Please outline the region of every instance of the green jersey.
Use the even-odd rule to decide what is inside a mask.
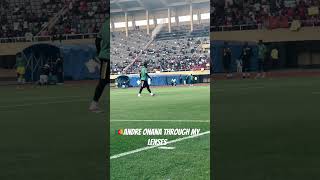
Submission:
[[[147,80],[147,68],[143,67],[141,70],[140,77],[140,79],[144,81]]]
[[[16,60],[16,66],[19,67],[25,67],[26,65],[26,63],[22,57],[17,57]]]
[[[264,60],[267,52],[267,49],[265,45],[263,44],[259,44],[258,47],[258,58]]]
[[[99,58],[102,59],[110,59],[110,27],[110,20],[108,17],[104,23],[103,22],[102,28],[98,35],[102,40],[101,41],[101,50],[99,54]]]

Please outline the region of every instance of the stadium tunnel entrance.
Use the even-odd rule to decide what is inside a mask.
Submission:
[[[63,62],[63,76],[65,80],[78,80],[99,79],[99,69],[100,65],[95,59],[96,53],[96,49],[94,45],[65,45],[43,44],[35,44],[25,48],[22,52],[22,56],[27,60],[25,79],[26,77],[27,82],[35,82],[39,80],[41,69],[47,63],[51,68],[59,57]]]

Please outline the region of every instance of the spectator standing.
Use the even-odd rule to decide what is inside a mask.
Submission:
[[[47,64],[45,64],[41,69],[39,83],[39,85],[48,85],[49,82],[48,81],[49,76],[50,72],[50,66]]]
[[[56,61],[57,71],[57,84],[63,84],[63,73],[64,75],[63,70],[63,62],[62,58],[58,57]]]
[[[240,56],[240,58],[242,61],[243,62],[242,67],[242,77],[245,78],[249,78],[250,76],[250,70],[251,62],[252,50],[250,46],[249,48],[248,42],[245,42],[243,48],[242,47],[242,52]]]
[[[19,52],[16,56],[16,68],[17,78],[17,82],[20,84],[24,84],[25,82],[25,72],[26,64],[27,64],[25,59],[23,57],[21,52]]]
[[[278,50],[276,46],[275,45],[272,49],[270,54],[271,58],[272,67],[273,69],[277,69],[279,65],[279,55]]]
[[[265,76],[265,72],[266,72],[265,68],[264,64],[265,65],[267,49],[265,45],[264,45],[262,40],[259,40],[258,45],[258,72],[256,78],[257,78],[261,76],[263,79]]]
[[[232,54],[231,48],[229,46],[227,42],[224,42],[223,53],[223,64],[225,73],[227,73],[227,78],[231,78],[232,76],[232,62],[231,58]]]

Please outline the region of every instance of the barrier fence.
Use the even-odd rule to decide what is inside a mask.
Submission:
[[[268,29],[284,28],[288,28],[292,25],[292,21],[290,21],[287,19],[277,19],[277,17],[270,17],[268,21],[268,23],[264,24],[258,23],[252,24],[232,25],[216,26],[212,25],[210,28],[211,33],[212,32],[217,31],[238,31],[249,30]],[[299,23],[300,21],[302,27],[319,27],[320,25],[320,19],[318,20],[299,20]]]
[[[97,34],[98,33],[87,33],[85,34],[63,34],[62,36],[58,35],[52,36],[42,36],[24,37],[16,37],[4,38],[0,38],[0,43],[8,43],[27,42],[38,42],[53,41],[68,40],[72,40],[87,39],[96,38]]]

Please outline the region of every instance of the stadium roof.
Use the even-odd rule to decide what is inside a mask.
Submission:
[[[187,5],[191,3],[192,2],[193,4],[208,3],[211,1],[209,0],[111,0],[110,3],[110,12],[113,13],[128,12],[132,11],[151,10],[166,9],[169,7],[173,7]]]

